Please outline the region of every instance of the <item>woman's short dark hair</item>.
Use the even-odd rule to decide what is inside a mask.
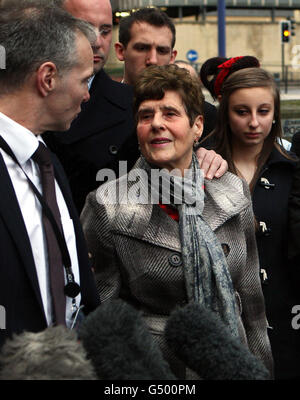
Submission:
[[[194,124],[195,118],[199,115],[203,115],[203,111],[204,97],[201,90],[200,80],[197,78],[193,78],[188,71],[173,64],[162,66],[149,66],[141,73],[134,87],[134,113],[136,117],[140,105],[143,101],[150,100],[158,100],[162,99],[167,91],[173,91],[179,94],[181,98],[191,126]]]

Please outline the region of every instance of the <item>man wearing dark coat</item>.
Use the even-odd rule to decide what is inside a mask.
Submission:
[[[96,179],[97,172],[104,168],[117,169],[118,153],[124,141],[133,135],[134,125],[131,107],[132,91],[131,87],[112,80],[102,68],[94,77],[90,90],[90,100],[82,105],[81,112],[71,125],[70,129],[62,134],[58,132],[50,132],[43,135],[44,140],[61,161],[68,177],[74,201],[79,214],[84,205],[87,194],[98,187],[100,183]]]
[[[132,96],[132,87],[112,80],[103,69],[109,55],[112,37],[112,12],[110,0],[57,0],[56,3],[77,18],[83,19],[93,25],[97,33],[97,41],[92,45],[94,56],[94,74],[89,84],[90,90],[90,100],[82,106],[81,112],[71,125],[70,129],[62,134],[55,132],[48,132],[42,136],[47,144],[58,157],[63,165],[69,180],[75,204],[79,213],[83,207],[87,194],[99,186],[96,177],[98,170],[105,168],[111,168],[117,161],[117,154],[124,141],[134,133],[134,126],[131,108]]]

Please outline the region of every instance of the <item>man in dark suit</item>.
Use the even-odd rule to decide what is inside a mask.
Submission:
[[[70,129],[62,134],[53,132],[44,134],[43,137],[48,145],[59,158],[63,165],[69,180],[75,204],[79,213],[83,207],[87,194],[98,187],[102,182],[96,180],[97,171],[106,168],[112,169],[118,177],[119,165],[120,160],[127,161],[127,169],[130,170],[139,156],[132,111],[133,90],[130,84],[116,82],[109,78],[103,69],[109,53],[112,36],[112,10],[109,0],[56,0],[56,3],[75,16],[91,23],[97,31],[97,41],[93,47],[94,57],[94,76],[90,90],[91,100],[82,106],[82,111],[72,124]],[[201,148],[198,154],[203,169],[209,173],[208,178],[212,178],[217,170],[220,177],[227,169],[227,164],[220,156]],[[162,63],[167,64],[174,61],[177,52],[173,48],[176,36],[169,45],[169,53],[164,56]],[[158,62],[154,60],[149,63],[142,64],[142,68]],[[131,63],[133,70],[139,71],[138,65]],[[168,18],[170,26],[175,30],[173,22]],[[213,119],[209,113],[206,118],[209,122]],[[125,65],[129,65],[129,60],[124,59]],[[164,27],[168,31],[169,27]]]
[[[5,311],[5,329],[0,329],[0,347],[8,336],[25,331],[38,332],[53,324],[61,324],[71,327],[82,305],[86,313],[96,308],[99,301],[78,216],[72,200],[66,177],[59,162],[45,146],[40,136],[46,130],[64,131],[69,128],[71,122],[80,111],[81,102],[89,100],[88,81],[93,72],[93,55],[89,39],[95,34],[85,22],[77,20],[59,8],[45,5],[23,5],[12,0],[0,9],[0,42],[6,51],[6,69],[0,71],[0,180],[2,189],[0,199],[0,305]],[[45,159],[39,158],[40,149]]]

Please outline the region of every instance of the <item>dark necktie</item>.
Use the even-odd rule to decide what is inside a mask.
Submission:
[[[54,323],[65,325],[65,315],[66,301],[64,291],[65,282],[64,281],[64,269],[60,249],[54,232],[51,224],[47,217],[43,214],[43,224],[47,240],[48,258],[50,281],[54,319]],[[43,193],[43,197],[47,204],[51,210],[56,221],[62,231],[59,209],[56,200],[54,174],[53,167],[51,159],[50,152],[43,143],[39,142],[38,148],[31,158],[38,164],[40,169]]]

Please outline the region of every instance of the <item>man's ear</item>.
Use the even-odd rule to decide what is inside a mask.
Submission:
[[[203,122],[204,120],[202,115],[198,115],[195,119],[193,126],[195,135],[195,137],[198,141],[201,137],[203,132],[204,122]]]
[[[171,54],[171,58],[169,64],[173,64],[175,61],[177,54],[177,50],[172,50]]]
[[[119,61],[124,61],[124,54],[125,48],[123,44],[119,42],[116,42],[114,46],[115,48],[115,52],[117,57]]]
[[[56,86],[56,82],[58,78],[58,73],[56,65],[52,62],[46,62],[42,64],[41,64],[38,69],[36,73],[37,81],[37,87],[40,94],[45,97],[49,94],[54,90]]]

